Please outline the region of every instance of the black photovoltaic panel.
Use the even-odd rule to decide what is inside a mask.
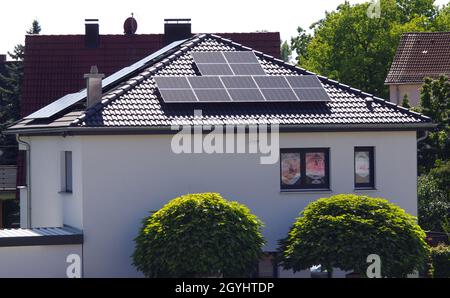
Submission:
[[[194,89],[195,94],[196,94],[199,101],[202,102],[227,102],[231,101],[231,100],[226,90],[227,89]]]
[[[246,63],[259,64],[259,62],[256,57],[254,53],[251,51],[230,51],[228,52],[223,52],[223,54],[228,62],[229,63]]]
[[[226,88],[257,88],[257,86],[255,82],[251,76],[222,76],[221,79]]]
[[[230,64],[230,66],[234,73],[234,75],[265,75],[265,73],[263,69],[260,64]]]
[[[155,80],[159,89],[177,89],[181,88],[190,89],[190,86],[188,82],[186,77],[154,77]]]
[[[330,101],[330,98],[317,77],[310,75],[303,76],[213,76],[191,77],[155,77],[155,80],[165,102],[227,102],[231,101],[240,102],[261,102],[268,101],[272,102],[311,101]]]
[[[330,99],[327,93],[324,89],[318,89],[320,88],[314,89],[310,89],[304,88],[302,89],[293,89],[300,101],[330,101]]]
[[[207,77],[201,77],[198,76],[194,77],[189,77],[188,80],[191,85],[193,89],[223,89],[224,87],[219,77],[211,77],[205,76]]]
[[[227,64],[196,64],[200,72],[203,76],[215,76],[228,75],[232,75],[234,74],[229,65]]]
[[[161,89],[159,90],[164,101],[169,103],[172,102],[197,102],[196,96],[192,90],[193,89]]]
[[[286,78],[290,84],[292,88],[323,88],[323,87],[319,79],[314,75],[304,75],[302,76],[286,76]]]
[[[253,76],[254,79],[260,88],[285,88],[290,89],[290,87],[288,83],[285,78],[286,77],[280,76]]]
[[[298,100],[292,89],[283,89],[280,88],[276,89],[261,89],[261,91],[267,101],[298,101]]]
[[[264,98],[261,93],[258,89],[227,89],[233,101],[248,102],[259,101],[264,101]]]
[[[223,52],[192,52],[191,54],[196,64],[209,63],[222,63],[226,64],[227,62],[224,57],[222,53]]]

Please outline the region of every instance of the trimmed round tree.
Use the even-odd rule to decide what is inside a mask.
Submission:
[[[237,277],[247,277],[255,271],[257,263],[261,255],[264,241],[260,231],[262,223],[247,207],[241,204],[223,199],[219,193],[201,193],[184,195],[172,200],[161,209],[143,220],[143,224],[139,234],[135,240],[136,246],[133,256],[133,264],[147,277],[205,277],[214,276]]]
[[[354,271],[364,276],[369,265],[366,258],[371,254],[377,254],[381,261],[381,276],[386,277],[404,277],[415,270],[423,269],[429,255],[429,248],[425,240],[425,232],[417,225],[415,217],[406,213],[403,209],[383,199],[347,194],[343,194],[317,200],[309,204],[302,212],[290,230],[287,238],[280,240],[281,263],[284,268],[296,271],[308,269],[315,265],[320,265],[329,272],[334,268],[339,268],[346,271]]]

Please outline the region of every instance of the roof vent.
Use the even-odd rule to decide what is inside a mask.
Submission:
[[[100,43],[99,32],[99,28],[98,19],[85,19],[85,46],[88,48],[98,48],[98,47]]]
[[[191,19],[190,18],[186,19],[164,19],[164,41],[166,45],[178,40],[181,40],[189,38],[192,36],[191,27]]]
[[[374,99],[371,97],[366,97],[365,100],[367,107],[367,108],[371,110],[373,108],[372,103],[373,105]]]
[[[134,17],[134,15],[135,14],[131,13],[131,17],[127,18],[124,23],[124,33],[128,35],[132,35],[136,33],[137,29],[137,22]]]
[[[87,108],[89,108],[101,100],[102,96],[102,79],[104,78],[104,74],[100,74],[99,75],[97,66],[93,65],[95,66],[91,66],[90,73],[84,75],[85,80],[86,78],[87,100]]]

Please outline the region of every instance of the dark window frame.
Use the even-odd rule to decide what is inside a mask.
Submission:
[[[353,169],[354,175],[354,188],[357,189],[374,189],[375,187],[375,147],[371,146],[355,146],[354,149],[353,159],[354,163]],[[355,156],[357,152],[369,152],[369,163],[370,171],[369,169],[370,182],[368,183],[357,183],[356,180],[356,161]]]
[[[72,151],[64,151],[64,192],[71,193],[73,192],[73,160]]]
[[[307,147],[309,148],[284,148],[280,149],[280,160],[279,164],[280,168],[279,175],[280,173],[280,189],[283,191],[291,191],[324,190],[330,190],[330,148],[319,147],[321,148]],[[320,185],[306,184],[306,153],[318,153],[324,153],[325,157],[325,183]],[[300,153],[300,173],[301,175],[300,179],[300,183],[295,185],[284,185],[282,182],[282,163],[281,154],[284,153]]]

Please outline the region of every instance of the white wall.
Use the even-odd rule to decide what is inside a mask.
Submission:
[[[66,262],[66,258],[71,254],[76,254],[82,257],[82,252],[81,245],[57,245],[53,246],[30,246],[8,247],[0,247],[0,278],[62,278],[67,277],[66,272],[69,263]]]
[[[416,173],[416,132],[343,132],[339,133],[299,133],[281,134],[280,148],[299,147],[330,147],[331,192],[289,193],[279,193],[279,164],[261,166],[258,155],[241,154],[237,155],[173,154],[170,149],[171,136],[166,135],[152,136],[97,136],[67,137],[66,139],[82,139],[82,184],[85,269],[85,277],[140,276],[131,265],[131,257],[134,247],[133,239],[137,235],[141,220],[152,210],[157,210],[171,199],[182,194],[213,191],[221,193],[225,198],[245,204],[266,223],[263,234],[267,240],[266,250],[272,251],[276,249],[278,239],[284,237],[299,212],[310,202],[319,198],[341,193],[353,193],[353,146],[376,146],[376,190],[356,192],[388,199],[413,214],[417,214]],[[35,190],[40,194],[45,191]]]
[[[420,92],[421,84],[401,84],[397,85],[391,85],[389,86],[390,90],[390,101],[397,104],[401,105],[404,97],[406,93],[407,94],[409,102],[411,106],[418,106],[420,103]]]

